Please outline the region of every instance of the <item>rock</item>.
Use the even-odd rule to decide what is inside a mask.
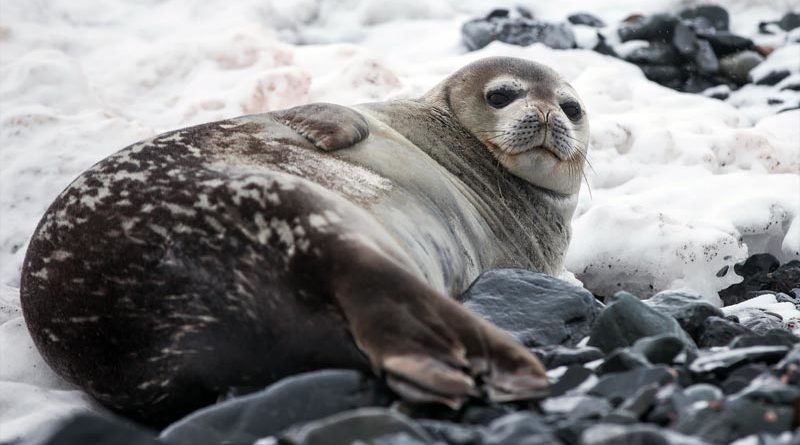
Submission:
[[[754,45],[753,41],[747,38],[728,32],[718,32],[713,34],[702,36],[702,38],[710,44],[714,52],[717,56],[721,57],[742,51],[753,49]]]
[[[753,380],[764,373],[768,370],[766,365],[762,363],[753,363],[738,367],[728,374],[719,386],[725,394],[734,394],[739,392],[746,388]]]
[[[751,334],[753,332],[739,324],[723,318],[712,316],[705,320],[697,343],[700,348],[708,348],[718,346],[727,346],[736,336]]]
[[[778,26],[785,31],[790,31],[796,28],[800,27],[800,14],[792,12],[788,12],[777,22]]]
[[[688,58],[696,52],[698,40],[694,31],[684,23],[678,22],[674,28],[673,33],[672,44],[679,54]]]
[[[584,25],[599,28],[606,26],[604,22],[599,18],[589,13],[583,12],[569,15],[567,19],[570,23],[578,25]]]
[[[496,8],[498,9],[493,9],[486,17],[487,20],[490,20],[494,18],[503,18],[508,17],[510,12],[509,9],[505,8]]]
[[[667,290],[658,293],[646,300],[644,302],[662,314],[670,316],[676,320],[680,325],[693,339],[698,340],[704,322],[707,318],[712,316],[723,317],[724,315],[721,310],[706,300],[699,294],[695,292],[686,290]]]
[[[738,85],[745,85],[748,81],[748,75],[753,68],[765,60],[763,57],[755,51],[746,50],[722,57],[719,61],[721,74],[734,81]]]
[[[160,439],[176,445],[190,445],[199,443],[252,442],[259,438],[276,434],[294,424],[314,421],[344,411],[362,407],[388,405],[394,397],[383,388],[383,384],[359,372],[350,370],[322,370],[288,377],[259,392],[236,398],[201,409],[167,427],[161,434]]]
[[[786,70],[778,70],[776,71],[772,71],[765,75],[757,79],[753,79],[753,83],[757,85],[764,85],[771,86],[775,85],[790,75],[790,71]]]
[[[649,362],[655,364],[670,364],[675,358],[684,348],[684,344],[682,340],[672,335],[662,335],[658,336],[641,338],[635,342],[631,349],[635,353],[639,353]]]
[[[605,398],[613,405],[617,406],[637,392],[639,388],[652,384],[664,385],[674,381],[674,376],[665,366],[658,366],[649,368],[640,368],[625,372],[609,374],[601,377],[598,381],[588,392],[588,394]]]
[[[473,51],[484,47],[492,41],[496,40],[515,45],[525,46],[535,43],[541,43],[554,49],[567,49],[575,47],[575,37],[568,25],[543,22],[524,16],[513,17],[508,15],[496,14],[485,18],[481,18],[468,21],[461,27],[462,39],[468,50]]]
[[[623,372],[644,367],[649,367],[650,363],[640,354],[630,352],[626,349],[617,349],[608,355],[604,362],[597,367],[596,372],[597,375],[601,375],[611,373]]]
[[[595,346],[608,353],[614,349],[630,346],[643,337],[665,334],[673,335],[680,339],[690,351],[696,348],[693,341],[680,326],[676,320],[655,310],[632,295],[624,292],[618,292],[611,303],[600,315],[591,330],[591,334],[588,346]]]
[[[612,407],[608,401],[600,397],[585,395],[570,395],[568,396],[550,397],[542,402],[541,407],[544,412],[550,414],[562,414],[571,419],[597,419],[606,415],[611,412]]]
[[[694,72],[690,72],[686,81],[681,89],[681,91],[695,94],[704,92],[709,89],[724,83],[725,81],[718,76],[714,76],[699,74]],[[690,65],[686,68],[696,70],[696,66]]]
[[[678,60],[678,54],[672,46],[665,43],[655,42],[648,45],[649,46],[635,48],[623,58],[630,62],[638,64],[664,64],[662,65],[675,64]]]
[[[800,261],[794,260],[781,265],[775,257],[769,254],[757,254],[750,257],[742,263],[734,266],[734,272],[743,277],[743,281],[720,291],[719,295],[726,306],[736,304],[756,296],[752,293],[767,290],[778,292],[789,293],[800,281]],[[761,85],[773,85],[789,75],[789,70],[779,72],[773,72],[763,78],[759,79],[754,83]]]
[[[706,442],[671,431],[644,424],[626,425],[621,425],[606,423],[601,423],[585,429],[581,437],[580,445],[628,445],[632,444],[651,445],[707,445]]]
[[[757,335],[762,335],[771,330],[784,328],[782,320],[778,315],[765,312],[756,308],[743,308],[733,313],[740,318],[742,326],[749,329]]]
[[[791,406],[798,401],[800,401],[800,387],[785,384],[777,377],[769,373],[763,373],[758,376],[746,387],[736,394],[736,398],[745,398],[756,402],[761,401],[769,404],[784,405]]]
[[[716,31],[727,31],[729,28],[730,18],[728,12],[722,7],[714,5],[703,5],[685,9],[679,12],[679,16],[684,19],[693,20],[701,17],[707,20]]]
[[[682,388],[677,383],[673,383],[660,388],[656,394],[653,410],[646,414],[646,421],[657,425],[666,426],[672,423],[683,409],[692,402],[685,396]]]
[[[754,346],[760,346],[779,345],[791,347],[800,342],[800,338],[785,329],[777,329],[768,331],[762,335],[743,335],[736,338],[730,345],[731,348],[740,348]]]
[[[544,366],[548,369],[553,369],[562,366],[567,366],[586,363],[603,358],[605,354],[597,348],[589,347],[569,348],[557,345],[552,346],[547,346],[531,349],[537,355]]]
[[[549,389],[549,397],[555,397],[559,396],[569,391],[576,388],[584,383],[591,378],[596,378],[590,370],[579,365],[568,366],[563,374],[555,382],[551,382]]]
[[[738,366],[752,362],[765,362],[774,363],[781,359],[790,349],[785,346],[755,346],[751,347],[719,351],[704,352],[695,360],[689,366],[690,371],[697,374],[713,372],[728,371]]]
[[[776,376],[777,374],[782,382],[796,386],[800,386],[800,344],[796,344],[791,350],[775,367]]]
[[[421,419],[416,422],[421,426],[435,439],[450,445],[474,445],[483,443],[483,438],[485,433],[483,428],[472,425],[463,425],[451,422],[427,419]]]
[[[548,345],[562,345],[573,346],[589,334],[593,323],[600,313],[602,306],[588,290],[544,274],[520,269],[496,269],[482,273],[460,297],[466,307],[508,332],[528,347]]]
[[[81,413],[67,419],[51,428],[47,428],[34,434],[25,441],[24,445],[58,445],[91,444],[138,445],[158,445],[162,443],[156,439],[155,434],[123,419],[110,416],[100,416],[95,414]]]
[[[302,425],[290,428],[287,432],[280,435],[278,443],[288,445],[338,445],[358,443],[389,445],[434,445],[434,441],[428,433],[410,419],[396,411],[382,408],[362,408],[351,411],[347,411]]]
[[[723,392],[718,388],[710,384],[700,383],[688,387],[682,392],[685,398],[688,403],[692,403],[700,401],[710,402],[724,400],[725,396]]]
[[[648,79],[673,89],[679,89],[684,83],[687,77],[686,71],[677,66],[669,65],[638,65]]]
[[[637,390],[632,396],[623,402],[619,409],[631,414],[637,420],[643,416],[652,407],[655,402],[660,386],[658,383],[654,383],[638,388]]]
[[[676,16],[669,14],[655,14],[622,26],[618,30],[618,34],[622,42],[633,40],[645,40],[653,42],[657,41],[665,43],[669,43],[673,34],[673,29],[679,21]]]
[[[529,412],[520,411],[495,420],[489,427],[483,443],[486,445],[513,445],[530,444],[532,445],[557,443],[553,433],[552,428],[545,424],[542,418]]]
[[[697,49],[693,59],[699,73],[705,75],[711,75],[717,73],[719,70],[719,63],[712,47],[706,40],[698,40]]]
[[[792,429],[793,412],[792,408],[755,402],[742,398],[738,398],[710,404],[691,405],[681,415],[673,428],[682,433],[695,436],[713,443],[728,444],[738,439],[754,433],[778,433]]]

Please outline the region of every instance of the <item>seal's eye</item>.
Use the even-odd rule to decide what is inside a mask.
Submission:
[[[580,105],[577,102],[571,101],[560,104],[560,106],[566,115],[570,120],[575,121],[579,120],[582,114],[582,110]]]
[[[511,95],[506,92],[502,91],[494,91],[488,93],[486,99],[489,105],[495,108],[502,108],[506,106],[511,103],[513,99]]]

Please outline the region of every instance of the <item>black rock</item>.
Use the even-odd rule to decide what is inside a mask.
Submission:
[[[718,32],[716,33],[702,36],[702,38],[710,44],[717,56],[721,57],[742,51],[753,49],[754,46],[753,41],[745,37],[739,36],[729,32]]]
[[[788,384],[796,386],[800,386],[800,344],[796,344],[791,350],[775,367],[776,375],[780,376],[782,381]]]
[[[465,424],[487,426],[495,420],[499,418],[515,412],[513,408],[507,405],[499,404],[491,404],[487,405],[477,404],[469,404],[463,409],[463,413],[461,417],[461,422]]]
[[[637,420],[642,417],[645,413],[649,411],[656,401],[659,390],[661,385],[657,383],[653,383],[648,385],[640,387],[631,397],[624,401],[620,408],[622,410],[633,415]]]
[[[478,277],[461,297],[466,307],[508,332],[528,347],[548,345],[564,345],[573,346],[590,333],[591,327],[601,310],[602,306],[589,291],[545,274],[519,269],[496,269],[485,272]]]
[[[794,29],[800,27],[800,14],[792,12],[788,12],[777,22],[778,26],[785,31],[789,31]]]
[[[717,73],[719,70],[719,62],[711,45],[707,40],[698,40],[697,46],[697,50],[694,56],[693,60],[698,72],[703,75],[711,75]]]
[[[682,340],[672,335],[659,335],[661,336],[647,337],[637,340],[635,344],[631,348],[633,352],[640,354],[649,362],[655,364],[670,364],[675,358],[684,348],[684,344]]]
[[[526,46],[535,43],[541,43],[552,48],[561,49],[567,49],[575,47],[575,37],[569,25],[543,22],[527,17],[512,17],[496,15],[486,18],[475,19],[465,23],[462,27],[462,39],[468,50],[472,51],[482,48],[495,40],[515,45]]]
[[[693,339],[698,340],[705,320],[711,316],[724,317],[723,312],[718,308],[706,300],[699,294],[691,291],[672,290],[668,290],[657,293],[644,302],[659,312],[666,315],[673,317],[680,325]]]
[[[608,401],[600,397],[585,395],[570,395],[568,396],[550,397],[542,402],[541,407],[544,412],[550,414],[562,414],[567,417],[574,420],[581,419],[598,419],[610,413],[613,408]]]
[[[553,433],[552,428],[545,424],[542,418],[531,413],[520,411],[495,420],[489,427],[484,440],[484,444],[489,445],[520,445],[524,444],[537,445],[554,444],[558,442]]]
[[[679,59],[678,54],[672,46],[668,44],[659,42],[654,42],[647,46],[636,48],[626,55],[623,59],[636,64],[660,64],[664,65],[676,63]]]
[[[739,392],[746,388],[755,379],[760,375],[764,374],[768,369],[767,365],[763,363],[751,363],[733,369],[719,386],[726,395],[734,394]]]
[[[617,406],[636,393],[642,387],[653,384],[664,385],[674,381],[674,376],[665,366],[658,366],[650,368],[640,368],[625,372],[610,374],[601,377],[595,385],[588,392],[588,394],[606,398],[612,405]]]
[[[496,18],[503,18],[508,17],[510,12],[509,9],[503,8],[496,8],[498,9],[493,9],[488,15],[487,13],[486,19],[489,20]]]
[[[638,65],[648,79],[673,89],[680,89],[688,77],[685,70],[680,67],[672,65]]]
[[[594,378],[594,374],[588,369],[579,365],[574,365],[568,367],[558,380],[550,385],[549,390],[550,397],[555,397],[560,396],[569,391],[579,386],[585,382],[590,378]]]
[[[707,318],[704,322],[700,332],[697,344],[702,348],[708,348],[718,346],[726,346],[738,336],[743,335],[752,334],[752,331],[732,321],[719,317],[713,316]]]
[[[588,345],[597,347],[604,351],[609,352],[616,348],[622,348],[633,345],[640,338],[664,334],[673,335],[683,341],[687,348],[692,350],[696,347],[693,341],[680,326],[675,319],[659,312],[630,294],[623,292],[618,292],[614,297],[611,303],[601,314],[592,328]]]
[[[652,425],[643,424],[625,425],[602,423],[586,428],[583,432],[580,444],[587,445],[704,445],[704,442],[683,435],[676,432],[658,428]]]
[[[769,254],[757,254],[750,257],[743,263],[734,266],[734,272],[743,277],[743,281],[720,291],[719,295],[726,306],[739,303],[756,296],[755,292],[767,290],[777,292],[790,293],[800,282],[800,261],[794,260],[780,265],[775,257]],[[789,71],[771,72],[767,77],[756,80],[756,84],[773,85],[789,75]]]
[[[700,354],[700,356],[689,365],[690,371],[697,374],[713,372],[727,371],[747,363],[756,362],[774,363],[780,360],[790,349],[785,346],[755,346],[751,347],[727,350],[706,352]]]
[[[684,23],[678,22],[674,28],[672,42],[673,47],[677,50],[678,53],[685,57],[689,58],[696,52],[698,40],[694,31]]]
[[[759,401],[771,404],[784,405],[790,406],[800,400],[800,387],[783,383],[779,378],[770,373],[762,373],[752,380],[750,384],[735,395],[738,398],[745,398],[754,401]]]
[[[731,348],[740,348],[754,346],[760,346],[779,345],[791,347],[800,342],[800,337],[796,336],[786,329],[776,329],[768,331],[762,335],[745,335],[737,337],[730,345]]]
[[[597,348],[591,347],[568,348],[562,346],[557,345],[553,346],[547,346],[531,349],[539,357],[541,362],[548,370],[562,366],[567,366],[586,363],[603,358],[605,354]]]
[[[789,407],[759,403],[743,398],[736,398],[712,404],[690,405],[681,415],[673,428],[682,433],[695,436],[713,443],[728,444],[740,438],[756,433],[778,433],[792,429],[793,409]]]
[[[421,419],[416,422],[425,429],[434,439],[445,442],[450,445],[479,445],[483,444],[484,433],[484,428],[472,425],[464,425],[445,421],[426,419]]]
[[[763,57],[755,51],[746,50],[722,57],[719,61],[721,74],[732,80],[738,85],[743,85],[748,82],[749,74],[752,69],[759,64],[764,61]]]
[[[599,365],[596,370],[597,375],[622,372],[644,367],[649,367],[650,363],[640,354],[632,352],[626,349],[617,349],[608,355],[602,364]]]
[[[359,372],[350,370],[323,370],[286,378],[259,392],[229,400],[197,411],[167,427],[159,437],[172,444],[183,445],[202,443],[245,442],[276,434],[294,424],[309,422],[344,411],[361,407],[388,405],[394,397],[379,382]]]
[[[604,27],[605,23],[599,18],[589,13],[583,12],[569,15],[567,19],[570,23],[578,25],[584,25],[599,28]]]
[[[49,429],[37,432],[26,440],[25,445],[60,445],[93,444],[136,445],[157,445],[161,444],[152,432],[120,418],[110,416],[101,416],[94,414],[82,413],[71,417]]]
[[[714,5],[703,5],[685,9],[679,13],[680,18],[691,20],[699,18],[704,18],[710,23],[713,28],[719,31],[725,31],[729,29],[730,18],[728,12],[722,7]]]
[[[288,445],[338,445],[358,443],[364,443],[386,445],[434,445],[434,439],[420,426],[415,424],[412,420],[396,411],[382,408],[363,408],[351,411],[347,411],[302,425],[293,427],[280,435],[278,443]],[[195,443],[211,443],[206,440]]]
[[[683,395],[688,403],[693,403],[699,401],[711,402],[723,400],[725,397],[724,393],[718,388],[710,384],[700,383],[688,387],[683,391]]]
[[[677,383],[672,383],[661,387],[656,394],[653,410],[646,414],[646,421],[652,423],[663,426],[671,424],[674,420],[678,418],[680,412],[692,402],[685,396],[683,390]]]
[[[619,37],[623,42],[631,40],[640,40],[657,41],[665,43],[669,43],[673,34],[673,29],[679,21],[677,17],[671,14],[655,14],[648,17],[645,17],[638,21],[621,26],[618,30]]]

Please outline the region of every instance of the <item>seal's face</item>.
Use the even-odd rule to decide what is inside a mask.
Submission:
[[[469,65],[450,78],[453,86],[447,93],[449,106],[461,123],[481,141],[498,161],[511,173],[535,185],[561,194],[572,194],[578,192],[588,145],[589,126],[584,106],[572,87],[550,68],[527,60],[508,58],[489,58]]]

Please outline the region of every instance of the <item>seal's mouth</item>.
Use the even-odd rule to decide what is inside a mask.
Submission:
[[[539,152],[552,157],[560,161],[566,161],[570,158],[564,155],[564,154],[545,145],[538,145],[532,147],[526,148],[521,151],[508,151],[501,148],[497,148],[502,155],[513,158],[532,153]]]

